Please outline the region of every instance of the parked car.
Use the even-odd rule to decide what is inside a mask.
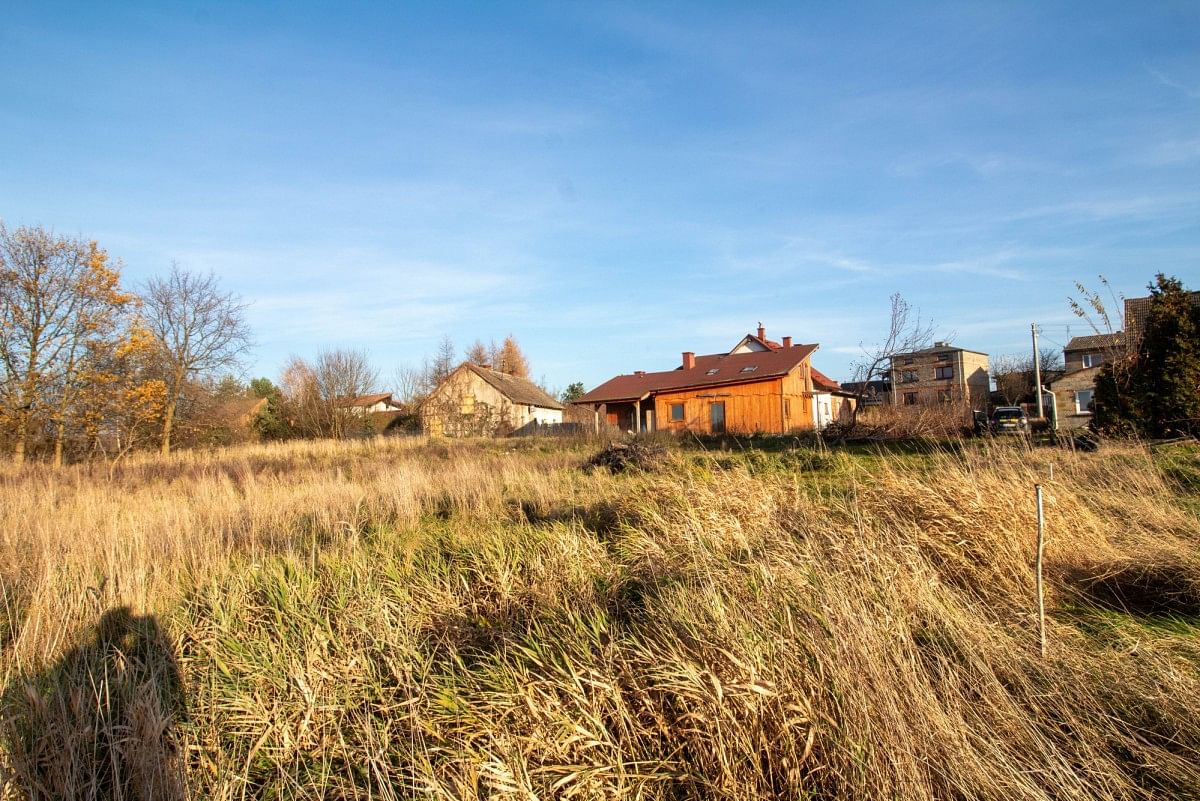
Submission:
[[[1030,430],[1030,423],[1025,411],[1018,407],[999,407],[992,412],[990,431],[997,434],[1028,434]]]

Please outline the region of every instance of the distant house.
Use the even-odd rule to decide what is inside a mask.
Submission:
[[[981,409],[985,407],[989,398],[990,384],[987,354],[957,347],[941,340],[928,348],[894,355],[890,362],[890,380],[893,405],[922,406],[945,404],[956,404]]]
[[[561,424],[563,419],[563,405],[531,381],[470,363],[463,363],[439,384],[422,405],[419,412],[423,432],[433,436],[494,436],[529,432],[542,426]]]
[[[1151,307],[1152,296],[1135,298],[1125,298],[1124,303],[1124,331],[1127,343],[1131,348],[1136,349],[1140,343]],[[1200,291],[1192,291],[1188,294],[1193,305],[1200,306]]]
[[[1125,337],[1122,332],[1073,337],[1064,348],[1064,374],[1088,368],[1099,367],[1104,363],[1113,361],[1116,357],[1124,353]]]
[[[386,412],[404,411],[403,405],[394,401],[392,393],[377,393],[368,395],[345,399],[338,401],[337,405],[343,408],[349,408],[364,414]]]
[[[1103,365],[1129,356],[1139,348],[1151,306],[1152,296],[1124,299],[1124,331],[1075,337],[1070,340],[1064,349],[1065,373],[1049,385],[1054,396],[1058,428],[1063,429],[1085,428],[1091,421],[1096,379]],[[1200,307],[1200,290],[1188,293],[1192,303]]]
[[[575,405],[592,409],[596,428],[603,423],[627,431],[647,432],[656,430],[713,433],[778,433],[819,429],[849,411],[850,398],[839,385],[811,367],[811,358],[818,344],[793,344],[791,336],[779,342],[768,340],[761,323],[756,334],[747,334],[727,352],[696,356],[692,351],[683,352],[679,367],[664,372],[636,372],[614,377],[582,396]]]
[[[1095,381],[1101,369],[1100,365],[1067,372],[1048,386],[1054,397],[1054,411],[1058,428],[1064,430],[1086,427],[1091,420]]]
[[[867,407],[887,405],[891,405],[891,383],[886,375],[883,379],[866,382],[864,388],[864,382],[844,382],[840,384],[841,389],[845,392],[856,396],[862,388],[862,407]]]
[[[1073,337],[1064,348],[1064,373],[1049,384],[1055,403],[1054,409],[1058,428],[1066,430],[1086,427],[1091,420],[1095,381],[1103,365],[1116,360],[1125,354],[1126,337],[1123,332]]]
[[[810,370],[813,385],[814,399],[814,414],[815,428],[820,431],[833,421],[848,421],[852,418],[855,400],[853,394],[842,389],[841,385],[812,366]]]

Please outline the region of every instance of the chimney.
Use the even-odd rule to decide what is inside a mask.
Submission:
[[[765,332],[765,328],[760,320],[758,324],[757,335],[760,340],[765,340],[766,336]]]
[[[682,352],[682,366],[684,370],[695,368],[695,356],[694,352]]]
[[[783,348],[788,348],[792,347],[792,336],[786,336],[782,338],[782,344]]]

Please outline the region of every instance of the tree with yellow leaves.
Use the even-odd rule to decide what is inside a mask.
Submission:
[[[67,344],[59,361],[54,382],[57,397],[52,411],[54,444],[53,462],[56,467],[62,465],[64,444],[70,416],[79,410],[77,404],[84,387],[97,383],[96,371],[104,369],[104,363],[96,361],[96,355],[104,352],[110,343],[120,347],[119,331],[127,311],[136,301],[136,296],[120,289],[120,265],[108,265],[108,254],[92,241],[88,246],[87,268],[79,276],[76,289],[78,297],[73,316],[67,330]]]
[[[78,413],[73,419],[85,441],[87,452],[109,455],[113,465],[132,449],[148,443],[156,437],[168,394],[165,382],[159,377],[158,344],[139,319],[135,318],[126,323],[115,338],[92,342],[86,358],[87,369],[82,371],[77,400]]]
[[[94,244],[77,238],[60,236],[41,227],[20,227],[10,230],[0,223],[0,368],[4,369],[0,391],[0,408],[14,437],[13,460],[22,464],[35,436],[49,424],[58,424],[60,435],[78,376],[79,359],[91,338],[103,337],[132,297],[119,291],[119,272],[107,265],[107,255]],[[56,462],[61,461],[61,436],[56,441]]]
[[[530,367],[514,336],[510,334],[505,339],[500,349],[498,363],[492,367],[502,373],[521,378],[528,378],[530,374]]]

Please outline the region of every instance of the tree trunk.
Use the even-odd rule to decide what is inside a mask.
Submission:
[[[176,405],[176,401],[173,399],[166,404],[161,439],[160,455],[165,456],[170,456],[172,424]]]
[[[170,456],[171,436],[174,417],[179,397],[183,387],[184,379],[187,374],[186,368],[178,365],[173,372],[173,382],[170,388],[171,393],[165,409],[160,450],[161,456]]]
[[[65,433],[65,420],[60,418],[57,424],[54,449],[53,465],[56,469],[62,467]]]
[[[24,463],[28,444],[29,432],[35,393],[37,389],[37,375],[34,370],[33,365],[36,358],[36,350],[30,355],[30,364],[23,384],[19,412],[19,420],[13,458],[14,463],[20,465]]]
[[[28,434],[28,413],[22,412],[21,417],[21,421],[18,427],[16,440],[13,455],[13,460],[15,464],[20,465],[25,461],[26,446],[26,442]]]

